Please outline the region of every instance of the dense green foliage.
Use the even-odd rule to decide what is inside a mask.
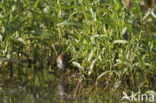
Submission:
[[[65,52],[70,52],[72,55],[73,68],[78,68],[83,78],[90,77],[94,79],[99,80],[110,82],[117,79],[125,79],[135,86],[139,86],[142,84],[147,84],[152,87],[154,81],[156,81],[156,34],[156,16],[154,13],[154,9],[156,9],[156,6],[148,10],[149,11],[142,12],[138,2],[141,0],[132,0],[133,7],[128,11],[120,0],[3,0],[0,3],[0,69],[2,73],[10,67],[5,67],[6,63],[9,63],[9,65],[20,65],[25,66],[23,61],[29,59],[35,61],[36,65],[43,67],[47,67],[53,70],[56,58],[60,53]],[[13,71],[17,71],[15,68]]]

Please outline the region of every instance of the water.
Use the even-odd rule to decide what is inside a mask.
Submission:
[[[120,95],[116,94],[118,93],[116,91],[114,95],[114,92],[110,90],[112,89],[105,89],[105,87],[96,87],[96,83],[91,80],[83,80],[78,76],[72,75],[72,73],[68,74],[62,74],[62,72],[58,71],[55,74],[54,72],[50,73],[48,69],[32,68],[15,68],[13,69],[14,71],[12,77],[11,76],[5,74],[9,74],[9,71],[7,70],[0,74],[0,103],[83,103],[112,102],[116,102],[116,103],[120,101]]]
[[[114,86],[111,84],[104,81],[100,81],[99,80],[98,85],[96,80],[88,79],[87,80],[82,77],[74,71],[72,71],[69,73],[64,73],[61,71],[57,70],[57,69],[51,72],[48,71],[50,67],[44,68],[45,69],[39,67],[33,66],[28,68],[15,66],[14,67],[11,71],[13,71],[14,72],[10,73],[10,69],[6,67],[0,75],[0,103],[120,103],[123,96],[123,91],[125,91],[131,93],[132,88],[125,87],[120,85],[118,88],[118,86],[121,82],[122,81],[115,82],[116,85]],[[131,101],[125,101],[121,103],[132,103]],[[142,102],[138,102],[136,103],[140,103]],[[132,102],[135,103],[137,102]]]

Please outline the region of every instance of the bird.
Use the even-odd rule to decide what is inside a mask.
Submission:
[[[56,60],[57,67],[61,70],[65,72],[69,66],[70,65],[71,55],[70,53],[64,53],[60,54],[57,58],[57,62]]]

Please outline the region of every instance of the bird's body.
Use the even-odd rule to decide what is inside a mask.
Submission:
[[[57,67],[62,70],[65,71],[66,71],[67,67],[68,68],[70,60],[70,55],[66,53],[62,53],[64,54],[59,55],[57,59],[57,60],[56,64],[57,62]]]
[[[62,70],[65,70],[65,65],[63,59],[63,55],[59,55],[57,59],[57,67]]]

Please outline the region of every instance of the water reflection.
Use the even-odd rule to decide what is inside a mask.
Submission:
[[[85,81],[81,79],[77,76],[75,77],[71,75],[68,78],[68,74],[62,74],[61,72],[49,74],[47,70],[45,68],[42,72],[39,68],[34,67],[34,68],[27,69],[25,70],[29,71],[29,75],[27,74],[23,75],[19,75],[13,74],[12,78],[8,78],[4,76],[1,76],[0,81],[1,79],[0,85],[1,83],[0,94],[0,103],[8,103],[12,102],[19,103],[29,103],[27,102],[34,103],[45,103],[43,102],[50,103],[87,103],[91,102],[92,103],[96,103],[101,101],[105,103],[110,101],[114,102],[121,98],[120,97],[116,98],[113,93],[114,92],[103,89],[106,87],[97,88],[99,87],[94,87],[94,83],[90,82],[93,80],[85,80]],[[22,76],[19,79],[18,76]]]
[[[80,87],[80,83],[74,84],[70,84],[66,81],[62,81],[58,83],[58,89],[57,87],[59,96],[65,99],[65,98],[68,99],[77,99],[82,98],[86,99],[86,97],[81,95],[81,89],[83,88]]]
[[[69,87],[70,86],[66,85],[68,84],[63,81],[62,82],[58,83],[58,92],[61,97],[67,97],[68,94],[67,93],[69,90],[68,91]]]

